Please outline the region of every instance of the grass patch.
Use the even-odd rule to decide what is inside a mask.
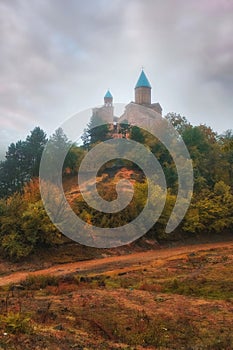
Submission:
[[[33,290],[43,289],[47,287],[48,286],[58,286],[59,282],[59,281],[58,277],[51,275],[38,275],[34,276],[29,276],[23,281],[21,283],[26,289]]]
[[[172,281],[166,282],[163,286],[163,292],[170,293],[179,294],[187,296],[192,296],[206,298],[210,299],[227,300],[233,298],[233,290],[232,281],[217,280],[199,279],[195,278],[191,279],[188,278],[184,280],[173,279]]]
[[[30,316],[19,313],[12,313],[12,312],[5,315],[1,315],[0,318],[0,323],[1,327],[4,331],[4,332],[12,334],[17,334],[21,333],[28,334],[32,333],[33,329],[31,325],[31,321]]]

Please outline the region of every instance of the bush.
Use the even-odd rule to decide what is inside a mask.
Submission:
[[[13,261],[19,261],[28,256],[36,249],[34,248],[54,243],[58,238],[58,231],[49,218],[40,199],[38,181],[32,181],[24,187],[25,190],[23,194],[14,194],[6,200],[0,200],[0,246],[3,255]]]
[[[7,332],[12,334],[25,333],[29,334],[31,333],[33,329],[30,323],[30,318],[29,316],[18,313],[14,314],[15,313],[9,313],[8,315],[4,316],[0,316],[0,321],[1,327],[3,327],[6,333]]]
[[[38,275],[34,276],[29,276],[23,281],[21,283],[25,288],[33,290],[43,289],[47,287],[48,286],[58,286],[59,282],[59,281],[58,277],[50,275]]]
[[[21,241],[20,236],[20,235],[16,233],[12,233],[3,237],[2,242],[3,255],[9,258],[10,258],[11,261],[15,262],[19,261],[23,258],[27,257],[32,251],[33,250],[33,246],[25,243]]]

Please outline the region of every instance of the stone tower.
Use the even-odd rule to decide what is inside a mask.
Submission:
[[[104,104],[107,108],[107,106],[112,107],[113,99],[113,97],[109,90],[108,90],[105,95],[104,98]]]
[[[145,105],[151,105],[151,86],[143,70],[142,71],[139,77],[139,78],[135,87],[135,102],[136,104]]]
[[[114,112],[113,101],[113,97],[109,90],[108,90],[105,95],[104,98],[104,105],[101,107],[94,108],[92,111],[93,111],[93,117],[95,117],[107,123],[111,123],[113,122]]]

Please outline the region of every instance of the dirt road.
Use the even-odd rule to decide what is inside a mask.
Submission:
[[[120,256],[113,256],[99,259],[56,265],[46,269],[43,269],[31,272],[19,271],[13,273],[6,276],[0,277],[0,287],[12,283],[18,283],[30,275],[44,275],[49,274],[59,276],[75,273],[82,274],[93,273],[99,273],[108,272],[108,273],[127,270],[134,270],[139,269],[143,266],[153,262],[158,264],[165,259],[202,250],[208,250],[218,248],[224,248],[233,247],[233,242],[214,243],[206,244],[192,245],[180,247],[160,249]]]

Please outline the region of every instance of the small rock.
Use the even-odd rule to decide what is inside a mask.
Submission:
[[[196,256],[196,253],[195,252],[192,252],[188,255],[189,257]]]
[[[58,325],[53,328],[56,330],[61,330],[59,331],[64,330],[64,328],[61,324]]]
[[[166,300],[165,298],[161,297],[156,297],[155,301],[160,302],[162,302]]]

